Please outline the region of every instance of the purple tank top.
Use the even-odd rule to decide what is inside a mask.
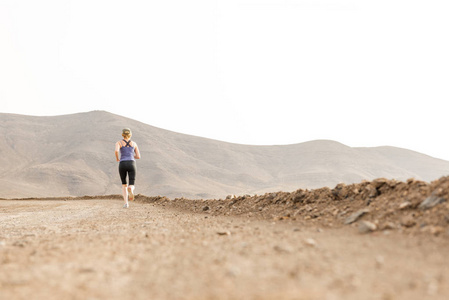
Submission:
[[[124,140],[123,140],[126,144],[126,145],[121,147],[120,150],[121,155],[120,156],[120,161],[135,161],[134,156],[134,152],[135,148],[130,145],[131,141],[127,142]]]

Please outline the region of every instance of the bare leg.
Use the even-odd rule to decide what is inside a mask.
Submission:
[[[122,193],[125,204],[128,204],[128,192],[127,185],[122,185]]]
[[[129,200],[132,201],[134,200],[134,190],[135,186],[133,185],[129,185],[127,189],[129,196]]]

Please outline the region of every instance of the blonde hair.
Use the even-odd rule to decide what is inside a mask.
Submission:
[[[131,138],[132,134],[131,129],[127,128],[124,128],[122,131],[122,136],[126,139],[127,139]]]

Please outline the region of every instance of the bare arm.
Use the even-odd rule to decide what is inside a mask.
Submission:
[[[119,155],[120,148],[120,144],[118,141],[115,146],[115,154],[117,162],[121,161],[120,160]]]
[[[141,158],[139,149],[136,143],[134,143],[135,149],[135,153],[134,157],[135,159],[139,159]]]

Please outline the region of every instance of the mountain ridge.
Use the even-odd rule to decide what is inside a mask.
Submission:
[[[133,131],[133,139],[138,143],[143,158],[138,161],[137,192],[147,195],[161,195],[170,197],[209,198],[219,198],[231,194],[257,194],[276,191],[291,191],[301,188],[331,187],[342,182],[349,184],[381,177],[402,180],[410,178],[427,181],[434,180],[449,173],[449,162],[410,150],[389,146],[352,148],[336,141],[318,140],[295,144],[284,145],[262,146],[236,144],[191,135],[183,134],[160,128],[104,111],[94,111],[67,115],[38,117],[13,114],[0,114],[0,161],[4,171],[0,177],[0,197],[77,196],[115,194],[120,192],[120,183],[113,151],[115,142],[121,139],[121,129],[129,126]]]

